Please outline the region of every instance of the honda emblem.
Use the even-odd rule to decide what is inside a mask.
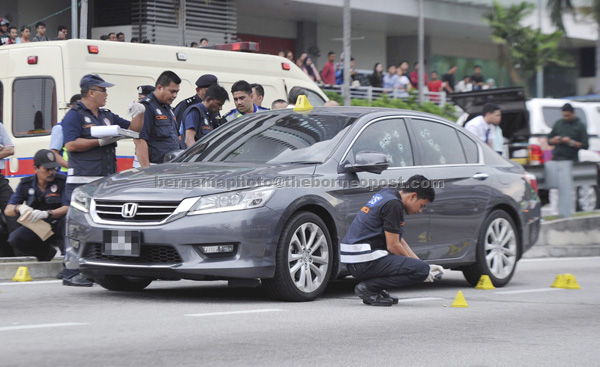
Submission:
[[[125,203],[122,207],[121,214],[123,218],[131,218],[135,217],[136,213],[137,213],[138,205],[137,203]]]

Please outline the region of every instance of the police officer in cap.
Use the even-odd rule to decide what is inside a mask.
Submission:
[[[355,287],[355,294],[359,296],[365,304],[375,306],[390,306],[398,302],[397,298],[390,295],[385,288],[407,286],[423,282],[432,282],[434,277],[443,273],[443,269],[436,265],[429,265],[418,257],[402,237],[404,230],[404,214],[419,214],[427,204],[434,201],[435,193],[430,181],[421,175],[415,175],[402,185],[401,190],[387,188],[378,192],[361,209],[353,221],[340,246],[341,262],[346,264],[351,274],[361,282]]]
[[[35,256],[40,261],[50,261],[58,251],[51,245],[58,241],[59,246],[62,246],[64,219],[69,207],[65,199],[65,183],[66,177],[56,173],[61,164],[58,163],[53,152],[45,148],[36,152],[34,159],[34,166],[35,174],[21,179],[16,191],[12,196],[5,210],[5,215],[12,217],[26,215],[28,220],[33,223],[43,220],[51,224],[54,235],[45,240],[42,239],[27,227],[21,226],[10,234],[9,243],[17,256]]]
[[[141,103],[146,106],[144,114],[144,122],[138,138],[133,140],[136,146],[136,155],[140,163],[141,167],[148,167],[152,164],[164,163],[164,156],[168,153],[179,149],[180,145],[179,140],[179,134],[171,104],[177,96],[181,80],[173,71],[165,71],[157,79],[154,91],[139,103]]]
[[[182,101],[176,106],[174,111],[177,123],[177,130],[180,131],[180,126],[183,122],[184,116],[185,111],[191,106],[200,103],[204,99],[206,91],[210,85],[218,82],[217,77],[211,74],[204,74],[197,79],[196,83],[196,94]]]
[[[122,128],[140,132],[143,121],[143,114],[145,107],[137,102],[129,106],[128,112],[132,117],[132,122],[128,121],[102,107],[105,106],[108,93],[106,89],[115,85],[104,81],[98,74],[87,74],[81,79],[80,84],[82,98],[67,113],[62,121],[64,142],[69,158],[69,165],[66,189],[66,199],[68,203],[74,190],[80,186],[94,181],[100,178],[116,173],[117,169],[115,148],[120,137],[105,137],[99,139],[91,135],[91,127],[96,126],[118,125]],[[80,276],[78,270],[64,269],[63,285],[80,285],[91,286],[90,282]]]
[[[208,88],[204,98],[201,103],[196,104],[189,107],[184,114],[183,129],[185,133],[185,141],[186,147],[189,147],[202,137],[208,134],[218,127],[218,121],[217,116],[223,105],[229,98],[227,91],[222,87],[215,83]]]
[[[155,90],[155,87],[151,85],[141,85],[137,87],[138,97],[138,102],[139,102],[145,98],[151,93]]]

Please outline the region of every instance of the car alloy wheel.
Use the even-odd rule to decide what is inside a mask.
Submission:
[[[308,301],[313,300],[323,292],[328,283],[332,268],[332,244],[327,227],[320,217],[313,213],[307,212],[300,212],[291,217],[284,227],[280,239],[276,257],[276,268],[275,279],[263,279],[263,284],[268,293],[274,298],[289,301]]]
[[[474,264],[463,270],[464,276],[471,285],[475,286],[482,275],[488,275],[494,285],[500,287],[508,284],[515,271],[517,262],[519,258],[519,235],[512,219],[505,211],[498,210],[491,213],[485,221],[480,234],[477,246],[476,261]]]

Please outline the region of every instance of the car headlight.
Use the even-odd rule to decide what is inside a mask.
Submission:
[[[188,215],[195,215],[202,214],[223,212],[239,210],[256,208],[264,206],[276,190],[273,188],[259,188],[250,190],[224,193],[204,196],[200,197],[196,203],[191,208],[188,213]]]
[[[91,196],[84,191],[81,187],[77,187],[73,192],[71,198],[70,206],[78,210],[82,211],[86,213],[89,212],[90,204],[91,200]]]

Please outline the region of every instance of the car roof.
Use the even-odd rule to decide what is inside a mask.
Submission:
[[[325,114],[340,115],[358,119],[364,117],[369,116],[374,117],[385,116],[390,114],[407,116],[408,117],[432,117],[441,120],[447,120],[440,116],[418,111],[400,109],[390,108],[369,107],[343,106],[338,106],[336,107],[314,107],[312,110],[304,112],[298,112],[293,110],[292,108],[268,111],[269,112],[282,114],[305,113],[309,115],[312,114]]]

